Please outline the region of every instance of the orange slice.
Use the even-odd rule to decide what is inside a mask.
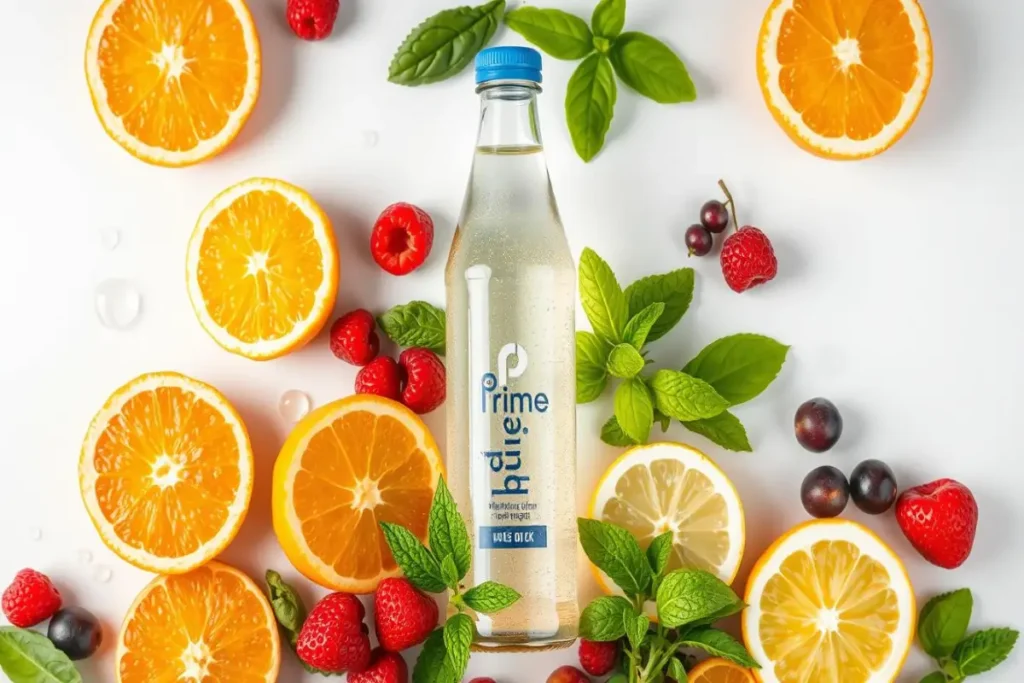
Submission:
[[[280,641],[275,619],[267,600],[251,579],[239,571],[218,562],[212,562],[185,575],[158,577],[145,587],[130,608],[121,628],[116,651],[117,683],[273,683],[277,680],[280,662]]]
[[[764,97],[775,120],[798,145],[818,155],[835,159],[857,159],[875,155],[891,147],[912,125],[926,97],[932,74],[932,45],[926,18],[917,0],[773,0],[762,25],[757,52],[758,75]]]
[[[287,557],[299,571],[318,584],[336,590],[355,593],[374,592],[380,580],[401,574],[379,529],[380,521],[401,524],[424,542],[427,536],[428,516],[436,485],[443,471],[442,458],[432,436],[419,417],[399,403],[365,393],[342,399],[317,409],[297,425],[285,443],[275,465],[273,487],[273,526]]]
[[[200,216],[188,245],[186,268],[187,285],[192,305],[200,324],[217,343],[228,351],[257,360],[276,358],[305,345],[316,336],[332,312],[339,279],[339,257],[329,218],[305,191],[282,181],[255,177],[227,189],[212,200]]]
[[[688,677],[689,683],[756,683],[755,679],[749,670],[738,665],[728,660],[720,658],[713,658],[702,662],[689,672]]]
[[[226,398],[211,386],[177,373],[164,372],[142,375],[115,391],[92,421],[83,443],[79,469],[80,488],[87,512],[105,544],[127,562],[152,572],[184,573],[214,558],[235,536],[245,517],[253,485],[253,456],[245,426]]]
[[[182,166],[195,163],[216,155],[236,137],[254,108],[260,88],[260,47],[256,28],[244,0],[105,0],[95,15],[86,45],[85,69],[95,111],[107,133],[128,152],[146,162],[166,166]]]

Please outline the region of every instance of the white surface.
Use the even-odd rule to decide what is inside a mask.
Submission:
[[[665,38],[686,58],[702,96],[695,105],[659,106],[622,91],[607,149],[592,165],[583,165],[570,149],[561,102],[572,66],[547,58],[542,118],[554,184],[575,253],[589,245],[608,258],[623,281],[689,264],[698,270],[698,294],[682,326],[653,346],[653,358],[678,368],[708,341],[734,331],[766,332],[794,346],[782,376],[765,395],[739,410],[757,450],[744,456],[707,449],[732,477],[745,501],[750,531],[744,573],[774,536],[805,517],[798,500],[799,481],[812,466],[829,461],[848,471],[864,457],[888,460],[905,486],[949,475],[971,485],[981,504],[981,527],[974,555],[963,569],[948,573],[918,559],[889,516],[865,520],[906,557],[919,596],[970,585],[977,596],[973,626],[1024,626],[1022,462],[1018,426],[1024,370],[1019,278],[1024,236],[1014,221],[1022,180],[1024,96],[1023,4],[1004,0],[925,0],[936,48],[933,88],[916,125],[902,142],[879,159],[835,164],[802,153],[777,129],[762,103],[754,72],[754,47],[766,0],[632,0],[627,25]],[[85,605],[115,630],[132,598],[149,577],[124,565],[103,547],[83,511],[76,479],[77,452],[89,420],[113,388],[144,371],[175,368],[212,383],[225,392],[246,418],[257,452],[257,483],[249,519],[224,558],[257,575],[270,565],[293,577],[268,524],[271,463],[289,428],[277,413],[278,397],[289,388],[302,388],[320,404],[351,391],[354,371],[332,358],[323,335],[301,353],[263,365],[224,354],[202,331],[190,310],[183,277],[186,240],[201,209],[220,189],[255,174],[280,177],[310,189],[334,220],[343,252],[339,311],[359,305],[379,309],[417,297],[442,302],[442,270],[472,156],[477,103],[469,73],[442,84],[413,90],[385,83],[390,56],[409,28],[449,0],[348,0],[336,35],[324,44],[302,44],[282,24],[284,0],[251,0],[264,47],[264,90],[253,118],[229,152],[196,168],[166,171],[136,162],[105,136],[90,106],[80,54],[97,0],[10,2],[0,23],[0,159],[3,262],[0,277],[3,488],[0,496],[1,582],[25,565],[54,575],[71,601]],[[776,244],[782,274],[761,290],[736,296],[725,287],[714,259],[686,259],[681,236],[721,176],[730,181],[743,219],[763,227]],[[367,254],[369,226],[382,207],[398,199],[418,203],[432,213],[439,229],[428,267],[402,280],[378,271]],[[843,411],[847,431],[829,456],[808,455],[792,439],[791,416],[802,399],[829,396]],[[110,276],[132,277],[143,291],[143,316],[133,331],[117,333],[100,327],[92,307],[93,285]],[[611,408],[609,398],[580,409],[580,504],[616,452],[595,436]],[[471,672],[507,683],[537,683],[572,653],[473,657]],[[1024,679],[1024,653],[980,681],[1008,683]],[[82,665],[87,681],[112,681],[110,648],[99,661]],[[917,682],[927,668],[916,650],[900,681]],[[113,226],[123,231],[120,247],[105,252],[100,232]],[[546,2],[587,14],[592,0]],[[100,565],[114,569],[111,583],[96,582],[92,572]],[[376,147],[363,146],[367,130],[380,134]],[[670,435],[707,445],[676,426]],[[291,663],[280,680],[303,680]],[[78,562],[81,548],[93,552],[92,565]],[[594,589],[581,565],[584,598]],[[442,410],[428,420],[440,436]],[[520,42],[506,31],[499,42]]]

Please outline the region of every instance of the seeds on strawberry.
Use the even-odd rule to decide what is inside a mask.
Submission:
[[[446,394],[446,372],[443,364],[435,353],[427,349],[419,348],[409,348],[400,355],[399,362],[405,374],[405,386],[402,392],[402,402],[416,413],[422,415],[433,411],[444,402]]]
[[[12,625],[21,628],[28,628],[48,619],[61,608],[62,600],[60,593],[46,575],[31,569],[23,569],[17,573],[11,585],[6,588],[0,601],[4,615]]]
[[[301,39],[311,41],[322,40],[331,34],[340,9],[340,0],[288,0],[287,7],[287,20],[294,33]]]
[[[402,370],[395,360],[387,356],[379,356],[369,363],[358,372],[355,379],[355,394],[373,394],[397,401],[401,400],[402,392]]]
[[[302,627],[296,643],[296,652],[301,661],[312,667],[331,673],[356,672],[365,670],[370,664],[371,652],[368,630],[363,621],[365,614],[364,606],[355,596],[344,593],[332,593],[324,598],[313,608]]]
[[[330,332],[330,347],[333,354],[338,358],[356,366],[364,366],[371,362],[379,354],[380,341],[376,331],[376,322],[372,314],[364,309],[356,309],[339,318],[332,326]]]
[[[930,483],[905,490],[898,498],[896,504],[896,518],[903,533],[913,546],[926,560],[940,567],[951,569],[961,566],[968,558],[971,553],[976,535],[978,519],[978,506],[973,494],[966,486],[952,479],[940,479]]]
[[[416,206],[406,203],[396,203],[386,208],[375,223],[371,237],[371,252],[374,259],[382,269],[394,275],[406,275],[422,265],[430,254],[434,236],[434,228],[432,220],[426,212]]]
[[[371,662],[367,669],[361,672],[350,673],[347,678],[348,683],[408,683],[409,677],[407,665],[400,654],[389,652],[380,647],[373,650]]]
[[[377,637],[381,647],[392,652],[399,652],[424,642],[438,623],[438,605],[432,598],[417,589],[405,578],[388,578],[381,581],[374,597],[374,618]]]

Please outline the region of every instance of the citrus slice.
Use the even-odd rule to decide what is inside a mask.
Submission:
[[[745,600],[748,605],[742,616],[743,636],[750,653],[764,667],[757,674],[764,683],[881,683],[895,680],[911,647],[916,625],[915,599],[910,581],[901,560],[872,532],[855,522],[839,520],[816,520],[798,526],[777,540],[758,561],[749,577]]]
[[[825,158],[852,159],[873,156],[891,147],[912,125],[926,97],[932,74],[932,44],[925,16],[917,0],[773,0],[763,22],[757,52],[758,75],[764,97],[775,120],[798,145]]]
[[[720,658],[713,658],[701,662],[688,673],[688,683],[756,683],[756,680],[749,670],[738,665],[728,660]]]
[[[253,581],[240,571],[218,562],[213,562],[184,575],[158,577],[145,587],[129,609],[121,628],[116,651],[117,683],[272,683],[277,680],[280,662],[280,642],[276,621],[266,598]]]
[[[146,162],[166,166],[181,166],[196,163],[217,154],[236,137],[254,108],[260,88],[260,45],[255,25],[243,0],[105,0],[95,15],[86,45],[85,68],[93,105],[106,132],[129,153]]]
[[[226,190],[213,199],[200,216],[188,244],[186,270],[189,295],[200,324],[217,343],[228,351],[257,360],[276,358],[302,346],[315,337],[330,316],[335,301],[339,274],[338,252],[329,219],[308,193],[283,181],[253,177]]]
[[[666,442],[634,447],[626,451],[604,473],[591,499],[590,517],[623,527],[637,538],[642,548],[646,548],[655,537],[668,531],[674,533],[674,549],[669,561],[669,569],[696,568],[709,571],[729,584],[734,580],[742,558],[745,534],[743,509],[737,492],[725,474],[701,452],[685,444]],[[594,571],[600,586],[607,592],[619,592],[611,580],[595,566]]]
[[[443,471],[441,455],[427,427],[412,411],[398,403],[366,393],[338,400],[315,410],[297,425],[285,443],[275,465],[273,487],[273,525],[279,541],[292,564],[312,581],[335,590],[356,593],[374,592],[380,580],[400,573],[380,530],[380,521],[402,525],[423,541],[427,536],[428,516],[437,482]]]
[[[87,512],[105,544],[126,561],[140,568],[159,573],[184,573],[207,562],[221,552],[235,536],[247,512],[253,484],[253,456],[247,432],[240,416],[220,392],[208,385],[177,373],[161,372],[141,376],[116,390],[94,417],[83,442],[79,468],[80,489]]]

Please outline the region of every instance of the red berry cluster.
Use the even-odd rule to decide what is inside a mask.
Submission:
[[[102,628],[97,618],[85,609],[77,607],[62,608],[62,595],[46,575],[31,569],[23,569],[17,573],[13,581],[4,591],[0,600],[4,615],[13,626],[20,628],[29,628],[49,619],[46,636],[58,650],[62,651],[72,660],[86,659],[96,652],[102,642]]]

